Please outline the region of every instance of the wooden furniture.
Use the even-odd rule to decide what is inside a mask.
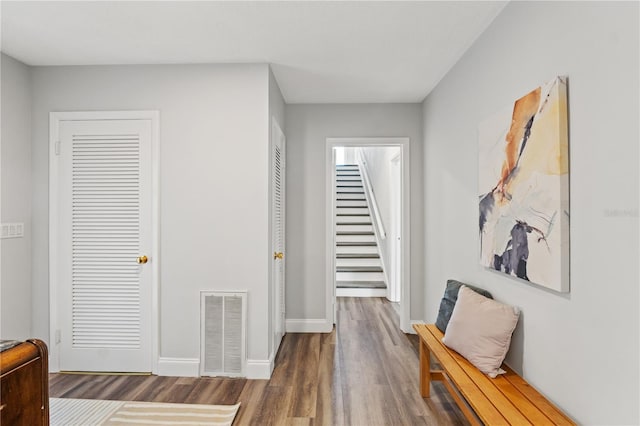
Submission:
[[[32,339],[0,352],[0,425],[22,426],[49,425],[48,369],[48,351],[45,343],[36,339]]]
[[[574,425],[574,422],[506,365],[501,366],[507,373],[492,379],[483,373],[456,352],[448,348],[442,343],[443,333],[433,324],[417,324],[413,326],[420,338],[420,386],[422,398],[430,397],[430,384],[432,380],[441,381],[471,424],[502,425]],[[431,370],[431,354],[438,362],[443,370]]]

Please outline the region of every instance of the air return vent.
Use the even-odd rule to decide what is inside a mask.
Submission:
[[[201,292],[201,351],[200,374],[204,376],[244,376],[246,337],[246,292]]]

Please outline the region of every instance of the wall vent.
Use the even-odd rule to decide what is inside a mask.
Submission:
[[[210,292],[201,292],[201,343],[200,376],[244,376],[246,360],[246,308],[247,292]]]

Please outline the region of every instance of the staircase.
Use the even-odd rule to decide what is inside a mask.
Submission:
[[[386,297],[386,287],[382,265],[376,240],[369,208],[365,195],[360,172],[358,165],[336,165],[336,274],[337,296]]]

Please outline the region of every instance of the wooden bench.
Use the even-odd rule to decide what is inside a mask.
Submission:
[[[413,326],[420,338],[420,386],[422,398],[430,397],[430,384],[432,380],[441,381],[471,424],[502,425],[576,425],[573,421],[562,412],[506,365],[501,366],[507,373],[492,379],[484,374],[455,351],[449,349],[442,343],[443,333],[433,324],[417,324]],[[443,370],[431,370],[431,354],[438,362]]]

